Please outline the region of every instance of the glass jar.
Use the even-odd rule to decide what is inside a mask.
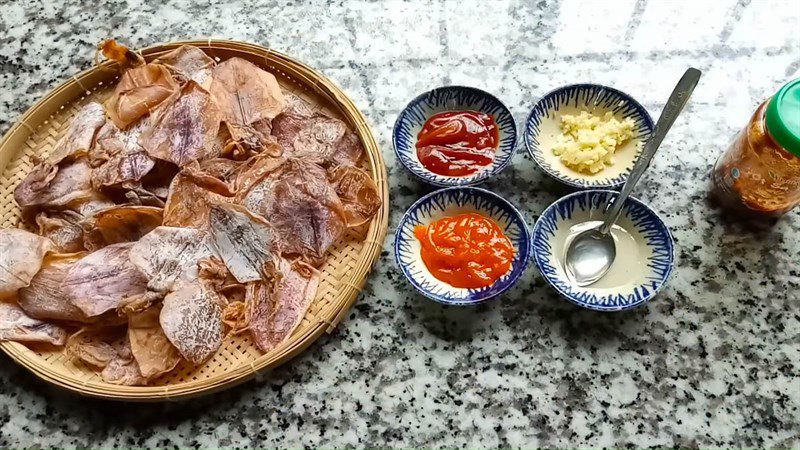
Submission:
[[[800,204],[800,78],[784,86],[771,98],[759,106],[747,125],[736,137],[726,152],[721,155],[712,171],[712,185],[717,198],[726,206],[757,216],[772,217],[780,216]]]

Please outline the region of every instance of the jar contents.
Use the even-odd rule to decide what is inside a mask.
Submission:
[[[739,133],[728,149],[718,160],[712,172],[712,184],[713,192],[723,205],[760,216],[780,216],[800,204],[800,80],[795,80],[782,88],[774,97],[760,105],[745,128]]]
[[[499,144],[499,128],[491,115],[476,111],[449,111],[435,114],[428,119],[418,135],[416,146],[418,159],[425,168],[436,174],[446,176],[466,176],[471,175],[492,164],[495,157],[495,152]]]
[[[451,217],[444,217],[426,226],[422,225],[416,227],[414,233],[421,244],[421,256],[424,263],[434,277],[457,288],[477,289],[489,286],[510,271],[514,255],[514,249],[510,240],[493,220],[476,213],[467,213]]]

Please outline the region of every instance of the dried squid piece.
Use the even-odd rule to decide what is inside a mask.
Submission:
[[[285,148],[292,148],[294,139],[307,125],[308,120],[312,118],[314,114],[310,104],[296,95],[289,93],[285,93],[286,107],[284,111],[273,119],[271,123],[272,128],[271,132]]]
[[[197,177],[188,172],[181,172],[173,180],[164,210],[164,225],[177,227],[200,228],[207,228],[211,204],[229,202],[231,199],[214,191],[214,186],[218,187],[221,183],[226,191],[228,187],[215,178],[215,183],[204,183],[202,178]]]
[[[65,134],[58,142],[46,161],[51,164],[54,165],[69,157],[75,158],[86,155],[92,149],[95,142],[95,137],[99,130],[104,124],[106,120],[103,106],[96,102],[90,102],[77,111]]]
[[[197,161],[185,165],[181,173],[186,175],[200,185],[213,192],[226,197],[232,197],[235,193],[234,188],[231,184],[224,181],[215,176],[204,171],[201,167]]]
[[[89,155],[90,163],[93,167],[92,178],[92,185],[97,189],[109,186],[117,186],[127,182],[138,182],[154,168],[155,162],[139,143],[139,138],[148,125],[148,121],[143,120],[126,130],[121,130],[111,121],[107,122],[98,133],[96,146]]]
[[[164,294],[172,290],[179,281],[191,282],[198,279],[198,261],[216,255],[209,235],[206,231],[195,229],[162,226],[155,229],[136,242],[130,252],[130,261],[149,279],[148,289],[154,292]]]
[[[272,132],[284,150],[284,156],[309,159],[319,164],[329,166],[357,166],[363,158],[364,151],[360,141],[356,135],[348,129],[344,122],[321,113],[314,113],[305,101],[293,95],[287,95],[288,103],[287,110],[272,121]]]
[[[42,212],[37,215],[35,220],[39,228],[39,234],[50,239],[55,244],[55,250],[61,253],[69,253],[78,252],[84,250],[83,241],[83,231],[79,223],[83,220],[83,216],[77,212],[69,210],[64,211],[46,212]]]
[[[61,285],[69,270],[75,262],[81,259],[86,254],[80,253],[72,254],[50,254],[45,257],[42,267],[33,278],[29,286],[21,289],[18,294],[18,302],[21,308],[31,317],[44,320],[55,320],[77,322],[89,322],[90,320],[84,312],[73,304],[65,293]]]
[[[154,207],[162,209],[165,205],[165,202],[158,196],[143,187],[139,184],[128,184],[123,185],[125,189],[124,193],[125,203],[134,206],[145,206]]]
[[[204,173],[209,176],[216,178],[229,186],[232,192],[234,188],[234,184],[238,173],[244,162],[225,158],[212,158],[200,162],[198,167],[200,172]]]
[[[115,206],[115,203],[103,194],[98,192],[94,192],[91,198],[84,202],[82,202],[72,208],[73,210],[85,218],[92,215],[98,211]]]
[[[55,245],[55,251],[62,253],[72,253],[84,250],[84,233],[81,223],[99,211],[116,205],[102,194],[98,192],[93,192],[92,197],[73,206],[68,210],[44,211],[37,214],[35,220],[39,228],[39,234],[52,240]]]
[[[131,343],[126,339],[122,345],[115,346],[117,355],[110,360],[101,373],[103,380],[109,383],[128,386],[143,385],[147,383],[147,379],[143,376],[131,350]]]
[[[141,143],[151,157],[157,158],[174,163],[180,167],[192,161],[216,157],[214,141],[218,133],[220,121],[220,112],[208,92],[193,81],[189,81],[181,91],[179,96],[159,109],[152,121],[152,126],[142,134]]]
[[[214,60],[207,55],[200,49],[194,46],[182,45],[176,49],[154,60],[153,63],[163,65],[170,69],[174,75],[183,80],[193,80],[206,89],[210,88],[211,76],[212,70],[216,64]]]
[[[329,171],[330,179],[334,186],[336,192],[343,204],[347,226],[352,227],[361,225],[369,221],[380,208],[381,204],[377,186],[368,174],[362,170],[351,166],[337,166]]]
[[[271,119],[262,119],[250,125],[236,128],[233,134],[229,131],[227,133],[227,139],[221,142],[221,155],[234,160],[240,161],[245,160],[260,153],[265,153],[273,157],[277,157],[283,155],[283,149],[276,137],[271,135]],[[218,135],[218,142],[225,137]]]
[[[346,125],[340,120],[318,114],[308,120],[306,127],[293,138],[291,147],[285,147],[290,156],[301,158],[309,158],[319,164],[330,166],[355,166],[361,161],[364,152],[358,137],[348,129]]]
[[[242,164],[238,172],[234,184],[237,195],[237,199],[241,199],[243,195],[247,194],[255,185],[263,183],[273,183],[278,179],[277,177],[284,169],[283,165],[287,161],[283,158],[276,158],[266,154],[261,154],[251,158]]]
[[[143,236],[162,224],[163,209],[149,206],[114,206],[114,207],[102,210],[82,222],[83,236],[86,250],[94,251],[111,244],[137,241]]]
[[[113,199],[116,204],[124,204],[138,206],[147,206],[163,208],[169,191],[169,184],[178,171],[176,166],[168,162],[164,161],[156,160],[153,169],[139,181],[128,181],[116,186],[111,186],[107,187],[102,191]]]
[[[291,141],[292,145],[288,149],[290,156],[310,158],[319,164],[323,164],[333,154],[340,142],[344,137],[348,130],[344,122],[340,120],[320,115],[315,115],[307,121],[305,125]]]
[[[178,350],[184,358],[195,364],[201,364],[214,354],[220,347],[224,334],[224,329],[222,319],[222,312],[225,302],[220,295],[204,283],[198,281],[185,284],[165,297],[160,315],[160,323],[163,330],[170,341]]]
[[[181,360],[181,356],[177,349],[172,345],[162,329],[159,320],[161,305],[155,305],[141,312],[129,315],[128,337],[132,354],[139,368],[141,374],[144,378],[151,379],[174,369]]]
[[[20,307],[14,304],[0,302],[0,341],[9,341],[39,343],[47,343],[58,346],[64,345],[67,337],[67,333],[62,327],[29,317]]]
[[[14,192],[15,201],[24,209],[28,210],[35,208],[61,208],[89,201],[96,195],[91,186],[91,169],[86,158],[80,158],[73,162],[63,162],[54,166],[46,162],[38,164],[17,187]]]
[[[152,111],[166,100],[177,95],[180,89],[178,85],[167,68],[159,64],[146,64],[125,70],[112,95],[105,103],[105,108],[108,115],[119,129],[124,129]]]
[[[143,65],[145,62],[142,56],[134,52],[127,47],[118,43],[113,39],[108,39],[99,44],[98,49],[105,57],[120,64],[121,68],[125,69],[136,66]],[[94,56],[97,60],[97,55]]]
[[[114,343],[125,336],[125,327],[85,327],[76,332],[69,337],[66,342],[65,349],[66,354],[78,359],[96,368],[104,368],[113,360],[118,358],[118,349],[120,345],[115,346]]]
[[[47,238],[19,229],[10,228],[0,230],[0,299],[13,296],[21,288],[27,287],[41,267],[44,255],[54,249],[54,244]]]
[[[269,145],[269,121],[282,112],[285,107],[284,96],[275,77],[247,60],[234,57],[219,64],[213,71],[210,91],[215,102],[219,105],[224,121],[234,143],[256,152]]]
[[[284,253],[301,256],[314,265],[321,264],[327,250],[345,231],[345,210],[333,187],[328,180],[326,171],[318,165],[304,160],[291,159],[256,183],[247,191],[240,191],[237,195],[237,201],[251,211],[268,219],[277,232]]]
[[[210,286],[220,293],[236,286],[242,286],[230,272],[225,264],[220,258],[214,256],[212,257],[203,259],[198,262],[198,268],[199,272],[198,279]]]
[[[264,272],[266,265],[271,262],[277,252],[276,233],[272,226],[264,219],[254,215],[244,208],[237,205],[226,204],[210,206],[210,229],[219,255],[235,278],[241,283],[259,280],[268,276]]]
[[[79,308],[89,317],[96,316],[123,306],[125,300],[130,297],[144,294],[147,290],[148,279],[133,265],[130,259],[134,243],[121,243],[110,245],[90,254],[74,264],[70,269],[63,281],[61,286],[65,294],[75,306]]]
[[[320,275],[319,271],[301,261],[291,262],[284,259],[280,259],[276,268],[278,275],[273,281],[273,285],[258,282],[248,283],[247,288],[246,299],[249,310],[249,328],[257,345],[262,351],[267,352],[271,350],[288,338],[301,322],[308,308],[314,300],[319,283]]]
[[[249,310],[246,303],[242,301],[229,302],[222,314],[222,321],[229,329],[229,334],[239,334],[249,329]],[[247,287],[243,285],[237,285],[240,287],[245,289],[245,294],[247,291]],[[252,285],[263,284],[258,282],[253,282]]]

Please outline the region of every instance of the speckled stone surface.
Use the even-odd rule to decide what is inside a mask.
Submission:
[[[707,169],[759,103],[789,79],[800,76],[800,9],[796,2],[759,0],[678,2],[649,0],[581,1],[313,2],[213,1],[205,7],[188,0],[64,2],[4,0],[0,9],[0,128],[4,132],[25,109],[72,73],[90,66],[95,44],[108,36],[117,37],[136,47],[177,39],[213,37],[251,41],[289,53],[315,67],[341,85],[366,114],[381,144],[391,177],[392,217],[385,249],[356,306],[340,327],[297,359],[261,379],[220,394],[189,402],[153,405],[120,404],[80,398],[45,385],[4,356],[0,357],[0,447],[499,447],[573,446],[800,447],[800,219],[795,211],[767,232],[755,233],[730,223],[706,202]],[[636,192],[664,216],[676,239],[678,265],[668,288],[648,306],[626,314],[601,314],[579,310],[556,297],[533,268],[501,301],[474,309],[445,308],[422,299],[407,286],[390,255],[394,228],[403,210],[427,190],[394,162],[389,133],[398,111],[417,93],[439,85],[457,83],[485,88],[506,102],[520,123],[540,95],[557,86],[582,81],[606,83],[631,93],[656,116],[674,83],[690,64],[705,71],[701,83]],[[511,167],[486,185],[522,208],[529,222],[566,190],[537,170],[521,148]]]

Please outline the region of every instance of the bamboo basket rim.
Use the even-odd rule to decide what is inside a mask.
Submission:
[[[85,396],[113,400],[136,401],[159,401],[190,398],[208,394],[238,385],[291,359],[303,351],[323,334],[332,332],[354,303],[380,253],[388,229],[389,211],[389,194],[386,168],[381,152],[364,115],[337,85],[310,67],[283,53],[254,44],[232,40],[207,39],[168,42],[147,47],[136,52],[149,60],[183,45],[192,45],[200,48],[213,58],[216,52],[233,52],[246,54],[253,59],[263,59],[263,65],[280,66],[282,74],[325,100],[338,111],[359,138],[364,146],[368,168],[379,190],[382,206],[370,223],[356,264],[338,282],[337,294],[326,309],[313,316],[314,324],[292,334],[290,338],[275,349],[235,369],[209,378],[162,386],[119,386],[102,382],[86,381],[80,382],[68,378],[60,371],[34,359],[35,352],[22,344],[14,342],[0,342],[0,348],[14,360],[42,380]],[[11,127],[0,141],[0,172],[4,170],[33,134],[60,110],[82,98],[104,84],[90,81],[103,71],[113,71],[117,63],[105,61],[67,79],[31,106]]]

